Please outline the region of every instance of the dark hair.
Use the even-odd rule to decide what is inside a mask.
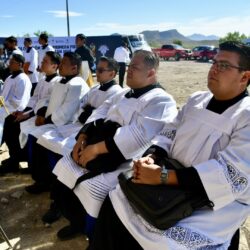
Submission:
[[[6,42],[14,43],[17,44],[17,38],[13,36],[8,37],[6,38]]]
[[[119,70],[119,65],[117,61],[112,58],[103,56],[99,58],[99,63],[100,61],[103,62],[107,62],[108,66],[107,66],[109,70],[111,70],[115,71],[115,73],[116,75]]]
[[[14,54],[16,53],[12,54],[11,58],[12,58],[17,62],[22,64],[23,67],[25,60],[25,59],[22,55],[18,54]]]
[[[79,54],[72,52],[66,52],[64,53],[64,57],[70,58],[69,59],[70,61],[72,66],[77,65],[77,70],[79,71],[81,67],[82,61],[81,56]]]
[[[121,46],[126,47],[128,46],[128,43],[126,41],[122,41]]]
[[[52,51],[47,51],[46,54],[51,60],[52,63],[55,64],[59,65],[61,61],[61,59],[62,59],[60,54],[56,52]]]
[[[219,44],[219,49],[222,50],[226,51],[233,52],[237,53],[239,56],[239,67],[240,67],[239,71],[241,71],[250,70],[250,47],[240,42],[234,41],[229,41]],[[250,85],[250,80],[248,80],[247,86]]]
[[[242,71],[246,70],[250,70],[250,47],[240,42],[232,41],[228,41],[223,43],[222,42],[219,46],[220,51],[221,50],[233,52],[238,53],[240,58],[239,61],[239,66],[242,70]]]
[[[31,38],[27,37],[23,40],[29,43],[33,43],[32,42]]]
[[[81,39],[82,40],[86,40],[86,36],[84,34],[80,33],[81,34],[77,34],[76,37],[77,38]]]
[[[39,35],[39,39],[41,39],[45,41],[47,44],[48,40],[48,35],[46,33],[42,33]]]
[[[140,56],[144,57],[143,63],[144,61],[145,66],[147,66],[147,67],[152,69],[153,67],[156,71],[159,67],[159,56],[155,53],[150,51],[142,50],[139,50],[135,51],[133,56],[139,55]]]

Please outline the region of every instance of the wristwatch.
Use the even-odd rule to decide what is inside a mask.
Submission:
[[[169,173],[168,175],[169,170],[164,166],[163,166],[161,171],[160,180],[161,180],[161,184],[166,184],[168,179],[168,177]]]

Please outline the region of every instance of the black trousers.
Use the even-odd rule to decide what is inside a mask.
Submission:
[[[123,86],[124,78],[126,70],[126,64],[121,62],[119,62],[119,84],[122,88]]]
[[[104,202],[101,208],[96,224],[93,239],[90,244],[87,250],[126,250],[130,249],[137,250],[141,250],[143,249],[139,244],[128,231],[122,223],[116,214],[109,197],[107,197]]]
[[[84,232],[85,227],[86,215],[87,215],[86,211],[77,197],[72,190],[62,183],[55,178],[53,178],[53,183],[51,193],[51,199],[55,201],[57,206],[60,210],[64,217],[70,222],[71,226],[83,232]]]
[[[23,150],[21,148],[19,140],[20,128],[20,122],[16,122],[15,120],[16,118],[12,115],[10,115],[5,118],[5,120],[3,129],[3,133],[2,144],[4,141],[7,145],[9,150],[10,160],[12,164],[17,165],[18,165],[19,161],[26,161],[27,159],[27,151],[26,146]]]
[[[33,136],[29,134],[27,143],[28,151],[28,163],[31,173],[32,179],[39,183],[41,183],[50,186],[52,182],[52,170],[50,167],[48,157],[48,150],[42,146],[36,143],[37,139]]]

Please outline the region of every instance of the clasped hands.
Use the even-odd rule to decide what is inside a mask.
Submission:
[[[140,184],[142,184],[157,185],[161,183],[160,180],[161,171],[161,167],[155,164],[155,162],[152,156],[153,155],[148,155],[148,156],[140,158],[141,159],[135,160],[133,162],[133,177],[132,182]]]
[[[98,144],[99,143],[91,145],[87,145],[86,140],[86,138],[79,137],[75,145],[74,146],[72,153],[72,157],[75,162],[80,166],[82,167],[86,167],[87,163],[95,158],[100,154]]]

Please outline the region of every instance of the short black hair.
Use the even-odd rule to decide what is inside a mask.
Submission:
[[[82,61],[81,56],[78,54],[74,52],[65,52],[64,55],[65,57],[69,58],[70,61],[72,66],[77,65],[77,68],[79,72],[81,67]]]
[[[19,54],[14,54],[16,53],[12,54],[11,58],[12,58],[17,62],[22,64],[22,67],[24,65],[25,61],[25,60],[24,56],[23,56]]]
[[[49,56],[53,64],[55,64],[59,65],[61,62],[62,58],[60,54],[54,51],[48,51],[47,50],[46,55]]]
[[[115,73],[116,75],[119,70],[119,66],[118,62],[114,59],[109,57],[101,56],[103,57],[100,57],[98,62],[102,61],[103,62],[107,62],[108,66],[107,66],[109,70],[111,70],[115,71]]]
[[[14,43],[17,44],[17,38],[13,36],[8,37],[6,38],[6,42]]]
[[[23,40],[29,43],[33,43],[32,42],[31,38],[27,37]]]
[[[219,45],[219,49],[222,50],[226,51],[233,52],[237,53],[239,56],[239,71],[241,71],[250,70],[250,47],[247,45],[240,42],[234,41],[227,41],[220,44]],[[250,84],[250,80],[248,80],[247,86],[249,86]]]
[[[48,35],[46,33],[42,33],[39,35],[39,39],[41,39],[45,41],[47,44],[48,40]]]
[[[235,52],[235,53],[239,54],[240,59],[239,62],[239,66],[242,70],[242,71],[246,70],[250,70],[250,47],[247,45],[240,42],[234,41],[227,41],[220,44],[219,45],[219,49],[225,51]]]
[[[77,34],[76,37],[77,38],[81,39],[82,40],[86,40],[86,36],[84,34],[80,33],[81,34]]]

